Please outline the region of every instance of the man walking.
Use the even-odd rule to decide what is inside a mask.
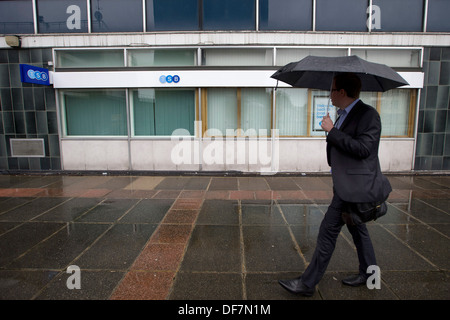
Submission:
[[[333,184],[333,197],[320,227],[315,251],[310,263],[304,273],[298,278],[290,280],[279,280],[280,285],[290,292],[309,296],[313,295],[316,286],[323,276],[333,253],[338,236],[344,223],[342,216],[342,211],[346,203],[376,202],[386,199],[392,190],[389,181],[381,172],[378,156],[378,151],[381,132],[381,122],[378,112],[372,107],[362,102],[359,98],[361,87],[361,81],[357,75],[350,73],[343,73],[336,76],[333,81],[331,95],[332,104],[339,108],[338,112],[339,116],[334,125],[328,114],[323,118],[321,126],[327,133],[327,160],[331,168]],[[368,278],[367,271],[368,266],[377,264],[370,236],[365,224],[359,225],[347,225],[357,249],[359,264],[359,273],[342,281],[345,285],[356,286],[365,284]]]

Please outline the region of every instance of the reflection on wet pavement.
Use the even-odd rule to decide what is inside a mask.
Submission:
[[[0,180],[0,299],[235,299],[277,300],[308,299],[289,294],[277,284],[277,280],[298,276],[303,272],[312,257],[320,223],[332,196],[332,183],[329,175],[285,176],[110,176],[77,176],[73,175],[19,176],[1,175]],[[450,175],[389,175],[394,190],[390,195],[387,215],[368,225],[381,271],[381,290],[370,290],[366,287],[353,288],[342,285],[340,280],[359,269],[356,252],[348,230],[343,228],[327,271],[311,299],[385,299],[389,300],[422,299],[446,300],[450,298]],[[70,274],[66,272],[70,265],[79,266],[81,275],[81,289],[68,289],[67,282]]]

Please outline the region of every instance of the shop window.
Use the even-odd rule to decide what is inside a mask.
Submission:
[[[316,31],[367,31],[366,21],[368,16],[366,12],[368,7],[369,1],[353,0],[316,0]]]
[[[225,135],[230,136],[234,136],[238,127],[238,97],[237,93],[238,89],[234,88],[211,88],[207,90],[207,100],[203,102],[207,102],[207,121],[208,135],[215,136],[220,136]]]
[[[377,107],[381,116],[382,128],[381,135],[387,137],[413,137],[414,122],[415,116],[416,94],[416,90],[400,89],[394,89],[380,94],[379,104]]]
[[[126,99],[125,90],[70,90],[61,92],[62,109],[64,113],[64,119],[63,123],[65,135],[70,136],[127,136],[127,122]]]
[[[16,0],[14,1],[0,1],[0,34],[30,34],[34,33],[33,10],[32,0]]]
[[[259,0],[259,20],[260,24],[259,26],[260,30],[312,30],[312,0]]]
[[[39,33],[67,33],[74,32],[78,33],[83,32],[88,32],[87,13],[87,6],[85,0],[37,0],[38,28]]]
[[[103,50],[99,49],[100,50],[56,50],[56,67],[63,68],[84,68],[107,67],[124,67],[124,53],[122,49]]]
[[[150,49],[137,49],[135,50],[127,50],[128,60],[128,65],[131,66],[143,67],[144,66],[197,66],[197,50],[193,49],[160,49],[156,50]]]
[[[276,92],[276,128],[278,128],[280,136],[308,136],[308,89],[280,88]]]
[[[448,19],[448,15],[450,11],[450,1],[446,0],[428,0],[428,9],[427,24],[426,31],[433,32],[450,32],[450,19]]]
[[[406,5],[404,0],[373,0],[373,6],[378,6],[373,8],[372,31],[391,32],[418,32],[422,31],[423,11],[423,0],[408,0]]]
[[[273,121],[280,137],[299,137],[324,136],[319,123],[324,112],[328,111],[331,117],[335,119],[336,109],[333,105],[327,106],[329,92],[296,88],[278,88],[275,92],[275,122],[273,118],[273,88],[202,88],[202,111],[203,133],[204,137],[219,136],[245,137],[252,136],[270,136]],[[132,136],[172,136],[176,130],[177,134],[194,136],[196,106],[196,89],[145,89],[130,89],[129,100]],[[127,136],[127,107],[125,90],[109,90],[65,90],[61,92],[61,106],[63,117],[63,131],[66,136]],[[382,137],[413,137],[416,99],[416,89],[395,89],[383,93],[371,92],[362,92],[360,97],[362,101],[374,107],[380,113],[382,125]]]
[[[203,103],[202,114],[204,136],[265,136],[258,130],[263,129],[270,137],[272,125],[272,89],[266,88],[209,88],[202,90],[203,94],[202,99]],[[294,88],[278,88],[275,92],[276,96],[275,103],[275,126],[280,137],[316,137],[325,136],[325,132],[320,128],[320,121],[327,111],[334,122],[337,116],[337,109],[329,101],[329,91]],[[383,93],[373,92],[361,92],[360,99],[365,103],[377,109],[381,117],[382,127],[381,137],[413,137],[416,99],[416,91],[412,89],[395,89]]]
[[[225,1],[221,0],[203,0],[203,16],[202,23],[203,30],[255,30],[255,0],[229,0]]]
[[[211,66],[271,66],[273,58],[273,49],[265,49],[257,48],[259,49],[245,48],[246,49],[238,48],[222,48],[218,49],[202,49],[202,65]]]
[[[379,111],[380,99],[381,93],[373,92],[360,92],[360,98],[364,103],[369,105],[375,108]]]
[[[129,0],[125,1],[121,0],[110,0],[106,1],[102,0],[91,0],[91,18],[92,32],[143,32],[143,11],[142,0]]]
[[[319,56],[333,57],[342,56],[347,56],[348,52],[349,51],[345,48],[295,48],[277,48],[276,55],[276,66],[283,66],[289,63],[294,61],[298,61],[310,55]]]
[[[207,130],[205,136],[270,136],[272,116],[272,89],[260,88],[209,88],[204,96],[203,102],[206,106],[202,114],[207,125],[204,129]]]
[[[131,105],[133,124],[133,132],[135,136],[169,136],[173,134],[176,129],[179,132],[184,131],[185,133],[189,132],[189,135],[194,135],[195,107],[195,89],[137,89],[131,91]]]
[[[372,62],[378,63],[385,64],[391,67],[399,67],[416,68],[420,67],[421,59],[421,49],[352,49],[351,51],[352,55],[356,55],[365,60]]]
[[[381,137],[413,137],[416,99],[416,91],[413,89],[394,89],[382,93],[380,92],[361,92],[360,98],[364,103],[368,104],[377,109],[380,115],[382,126]]]
[[[198,0],[146,0],[146,31],[164,31],[187,30],[199,30],[199,11]]]
[[[244,132],[249,132],[254,131],[254,134],[259,136],[264,135],[270,136],[272,109],[272,90],[263,88],[241,88],[241,127]]]

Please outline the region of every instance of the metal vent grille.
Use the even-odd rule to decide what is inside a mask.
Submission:
[[[11,157],[45,157],[44,139],[10,139],[11,153]]]

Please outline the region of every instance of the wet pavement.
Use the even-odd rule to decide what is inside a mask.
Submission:
[[[350,235],[345,226],[339,236],[334,254],[324,277],[311,298],[292,295],[279,286],[277,280],[300,276],[311,259],[320,223],[332,196],[331,178],[327,175],[283,176],[156,176],[0,175],[0,300],[65,299],[124,300],[333,300],[337,299],[380,300],[450,299],[450,175],[387,175],[394,189],[388,200],[388,215],[368,224],[381,274],[381,289],[369,289],[365,286],[355,288],[342,285],[341,279],[358,271],[357,254]],[[80,271],[68,271],[69,266],[77,266]]]

